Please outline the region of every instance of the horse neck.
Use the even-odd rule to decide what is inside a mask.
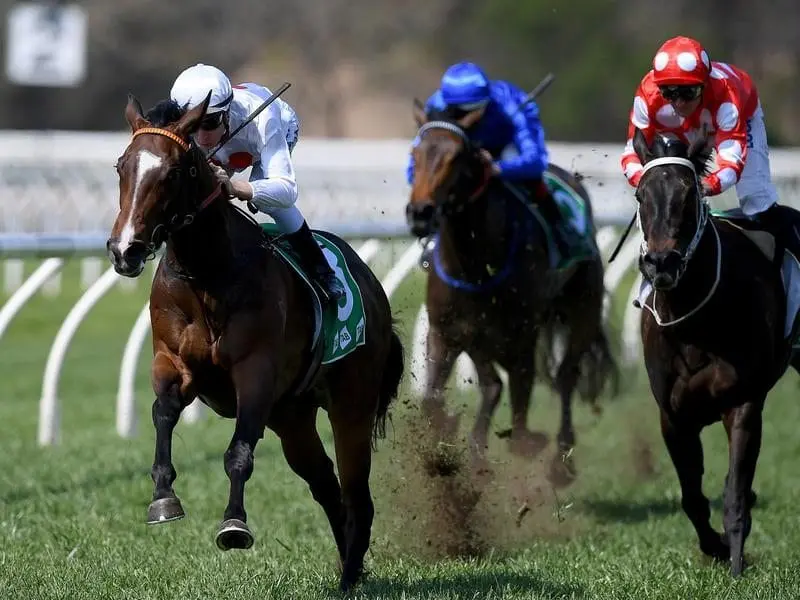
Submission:
[[[439,247],[444,262],[454,271],[452,275],[461,275],[476,278],[486,278],[487,267],[494,269],[502,268],[508,257],[508,250],[513,230],[506,200],[487,191],[478,198],[472,201],[465,210],[442,219],[439,234]]]
[[[231,213],[234,209],[224,198],[218,198],[196,215],[192,223],[174,232],[167,243],[167,256],[177,264],[183,272],[196,278],[202,278],[229,271],[234,262],[236,251],[230,229]]]

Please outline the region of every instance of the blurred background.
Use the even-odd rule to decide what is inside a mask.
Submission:
[[[530,90],[549,70],[559,79],[542,101],[543,117],[550,140],[624,143],[628,111],[636,85],[647,70],[659,44],[678,33],[698,37],[714,60],[733,63],[749,71],[758,85],[765,111],[769,137],[773,146],[800,144],[800,85],[800,56],[796,39],[800,18],[800,4],[794,0],[774,0],[760,4],[739,0],[638,0],[631,2],[612,0],[201,0],[82,0],[63,4],[79,8],[86,20],[84,77],[73,87],[31,87],[0,79],[0,129],[124,130],[123,110],[128,92],[136,94],[146,107],[167,95],[177,72],[198,61],[216,65],[237,81],[252,80],[274,88],[285,80],[294,84],[285,96],[298,110],[306,135],[326,137],[390,138],[413,135],[409,106],[411,97],[429,95],[447,64],[466,58],[481,63],[492,77],[509,79]],[[0,14],[7,15],[15,2],[0,0]],[[4,35],[6,54],[10,36]]]

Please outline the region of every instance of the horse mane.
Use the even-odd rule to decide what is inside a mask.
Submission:
[[[164,127],[177,121],[183,116],[186,111],[176,102],[169,97],[160,101],[147,111],[145,115],[146,120],[151,123],[154,127]]]
[[[690,145],[674,137],[659,135],[654,136],[653,142],[647,146],[642,130],[637,130],[634,139],[634,148],[637,153],[644,163],[656,158],[670,157],[687,158],[694,164],[698,176],[706,175],[713,170],[713,166],[710,162],[710,157],[712,153],[712,147],[705,135],[701,135],[699,139]]]
[[[443,121],[455,124],[458,119],[462,116],[464,112],[454,107],[447,107],[443,109],[437,109],[433,108],[428,111],[428,116],[430,121]]]

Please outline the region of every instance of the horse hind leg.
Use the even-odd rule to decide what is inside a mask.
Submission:
[[[345,525],[345,513],[341,498],[341,489],[331,461],[324,448],[316,428],[316,418],[317,410],[306,395],[291,400],[292,406],[301,408],[275,417],[270,424],[281,440],[283,452],[289,466],[296,474],[307,482],[313,498],[323,509],[328,519],[337,547],[342,566],[346,556]]]
[[[573,422],[572,409],[573,396],[580,374],[580,356],[570,347],[559,367],[555,379],[555,386],[560,398],[561,415],[560,420],[560,426],[557,438],[557,452],[552,461],[550,471],[550,479],[555,485],[564,486],[571,484],[577,476],[577,472],[572,454],[576,440]]]

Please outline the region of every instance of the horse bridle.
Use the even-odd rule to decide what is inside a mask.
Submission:
[[[671,250],[679,255],[681,260],[676,277],[676,283],[685,271],[688,263],[696,250],[709,219],[710,209],[708,203],[702,198],[702,188],[694,165],[689,159],[678,157],[662,157],[651,160],[644,165],[639,184],[640,186],[645,173],[654,167],[668,165],[678,165],[683,166],[691,170],[693,176],[695,189],[698,198],[697,213],[697,229],[691,241],[683,251],[677,250]],[[641,201],[637,209],[637,223],[641,231]],[[640,252],[643,257],[647,252],[647,241],[643,239]]]
[[[176,212],[169,220],[168,224],[158,224],[151,234],[151,238],[147,248],[149,256],[153,256],[160,243],[156,245],[156,235],[159,229],[165,229],[167,237],[193,223],[196,216],[221,195],[222,184],[218,183],[212,192],[199,204],[195,208],[182,215]],[[157,127],[144,127],[135,131],[132,136],[132,140],[141,135],[147,134],[160,136],[169,139],[178,145],[184,152],[184,156],[191,157],[191,151],[197,146],[188,142],[170,130]],[[196,179],[198,175],[198,170],[196,164],[190,164],[188,170],[192,188],[196,187]],[[194,197],[194,188],[187,193]]]
[[[713,296],[718,286],[721,276],[722,249],[719,233],[710,218],[710,208],[708,202],[703,199],[702,190],[695,166],[690,160],[679,157],[662,157],[651,160],[644,165],[639,184],[640,186],[644,175],[648,170],[656,166],[673,165],[680,165],[690,169],[694,177],[695,189],[698,198],[697,227],[694,237],[684,251],[672,250],[680,256],[681,262],[676,274],[675,285],[679,281],[695,251],[705,230],[706,225],[710,224],[716,236],[717,258],[715,280],[708,293],[699,304],[690,311],[682,316],[669,321],[663,320],[656,310],[656,299],[657,289],[653,293],[653,307],[648,306],[646,301],[642,303],[642,307],[648,310],[653,316],[657,324],[662,327],[672,326],[684,321],[694,315],[708,303]],[[637,223],[641,231],[641,201],[637,209]],[[647,242],[643,239],[640,252],[643,257],[647,251]]]

